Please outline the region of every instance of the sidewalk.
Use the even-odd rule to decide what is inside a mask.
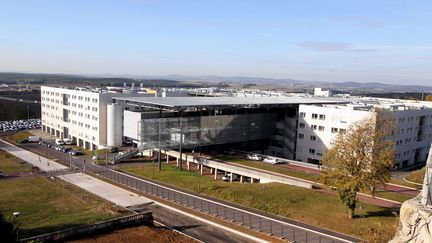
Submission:
[[[69,168],[56,162],[52,160],[47,159],[36,154],[16,146],[12,144],[1,139],[0,140],[0,149],[1,149],[37,167],[41,170],[44,171],[50,171],[65,170]]]
[[[152,200],[148,199],[137,194],[126,190],[116,186],[95,178],[85,174],[79,173],[73,174],[61,175],[57,177],[67,182],[77,186],[85,190],[117,205],[124,207],[128,207],[136,205],[149,204],[153,202]]]

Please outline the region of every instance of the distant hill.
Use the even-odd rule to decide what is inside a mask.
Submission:
[[[107,74],[102,76],[67,75],[65,74],[44,74],[22,73],[0,72],[0,82],[10,82],[17,83],[21,82],[60,83],[75,83],[83,85],[88,85],[92,84],[120,86],[123,82],[130,83],[142,83],[147,87],[207,87],[217,85],[224,83],[251,84],[257,84],[277,86],[282,85],[292,85],[298,88],[309,90],[318,87],[349,92],[362,93],[379,92],[432,92],[432,86],[410,85],[401,85],[385,84],[377,82],[370,82],[364,83],[348,81],[344,82],[311,81],[288,79],[279,79],[256,77],[204,75],[200,76],[182,75],[177,74],[160,76],[140,75],[123,75],[115,76]]]
[[[147,87],[175,87],[179,86],[181,87],[196,86],[196,85],[180,83],[179,81],[156,78],[152,79],[136,79],[121,77],[95,77],[80,75],[54,74],[25,73],[24,73],[0,72],[0,83],[29,83],[52,84],[67,84],[88,85],[97,84],[95,85],[114,86],[121,86],[125,81],[129,85],[135,82],[137,86],[140,83],[142,83]]]

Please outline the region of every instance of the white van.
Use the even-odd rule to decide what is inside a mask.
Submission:
[[[41,141],[41,137],[37,136],[29,136],[28,140],[30,141],[28,142],[37,142]]]
[[[65,144],[63,140],[61,139],[55,139],[55,144],[58,145],[64,145]]]
[[[71,145],[73,143],[72,139],[68,138],[64,138],[63,140],[64,144],[69,145]]]

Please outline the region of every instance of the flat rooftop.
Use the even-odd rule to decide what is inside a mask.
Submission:
[[[140,105],[160,107],[176,109],[199,107],[222,106],[264,106],[283,105],[306,104],[344,104],[350,102],[346,100],[342,100],[321,98],[287,97],[161,97],[157,98],[151,97],[113,97],[114,100],[123,101]]]

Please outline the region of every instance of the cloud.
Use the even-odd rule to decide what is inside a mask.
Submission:
[[[304,41],[306,42],[297,43],[298,46],[311,50],[316,51],[346,51],[350,49],[352,45],[347,43],[324,42],[316,41]]]
[[[376,49],[366,48],[359,48],[349,43],[328,42],[314,41],[305,41],[303,42],[297,43],[298,46],[314,51],[331,52],[372,52],[376,51]]]
[[[338,17],[333,17],[329,19],[332,20],[332,21],[340,23],[353,23],[357,24],[370,28],[379,28],[383,26],[383,24],[379,22],[363,17],[359,16],[336,16]]]

